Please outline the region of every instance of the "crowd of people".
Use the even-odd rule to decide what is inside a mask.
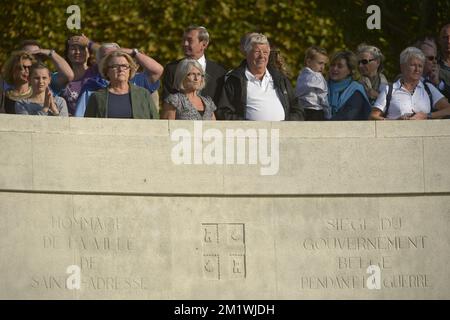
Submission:
[[[190,26],[184,30],[182,45],[185,58],[169,63],[164,67],[154,59],[137,49],[122,48],[116,43],[97,43],[82,34],[69,37],[66,41],[64,56],[59,55],[55,50],[42,48],[37,40],[25,40],[3,65],[0,82],[0,113],[33,115],[114,118],[206,120],[302,121],[357,120],[417,120],[450,118],[450,23],[441,28],[437,41],[431,36],[423,38],[401,52],[399,59],[401,73],[391,81],[383,74],[384,56],[376,46],[363,43],[354,51],[339,51],[330,56],[325,49],[313,45],[305,51],[304,68],[300,69],[295,88],[291,85],[289,72],[278,49],[261,33],[249,32],[241,37],[240,48],[243,58],[239,66],[228,71],[222,66],[206,57],[210,36],[205,27]],[[162,97],[157,93],[162,83]],[[50,60],[54,69],[49,69]]]

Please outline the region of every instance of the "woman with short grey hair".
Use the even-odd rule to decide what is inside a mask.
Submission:
[[[156,107],[150,95],[149,91],[141,87],[134,85],[130,80],[134,75],[137,69],[137,66],[130,55],[120,50],[109,52],[102,60],[99,67],[102,77],[109,81],[108,86],[93,93],[89,99],[84,117],[110,118],[147,119],[158,119],[159,115]]]
[[[450,105],[445,97],[430,83],[425,83],[421,80],[425,61],[425,57],[420,49],[413,47],[409,47],[401,52],[400,59],[401,77],[394,83],[388,86],[381,92],[373,106],[370,119],[375,120],[383,120],[387,119],[394,120],[413,120],[436,119],[445,117],[450,115]]]
[[[409,60],[414,58],[419,59],[423,64],[425,61],[425,56],[421,50],[415,47],[408,47],[401,52],[400,57],[400,65],[406,64]]]
[[[135,76],[136,70],[137,72],[138,67],[134,61],[131,56],[124,52],[119,49],[108,54],[100,61],[99,68],[100,73],[103,78],[109,81],[111,81],[109,73],[109,69],[111,68],[110,63],[112,59],[117,57],[121,57],[125,59],[128,66],[127,70],[129,70],[128,78],[127,81]]]
[[[202,67],[198,61],[193,59],[184,59],[178,63],[175,73],[174,80],[174,88],[180,92],[171,94],[164,100],[163,107],[162,118],[172,120],[176,119],[187,120],[215,120],[214,112],[216,107],[211,97],[205,97],[200,95],[200,91],[205,85],[205,73]]]
[[[358,46],[357,50],[359,71],[360,71],[361,75],[360,81],[363,85],[372,106],[378,96],[380,91],[388,84],[388,82],[384,74],[382,73],[383,69],[384,56],[381,51],[377,47],[363,43]]]

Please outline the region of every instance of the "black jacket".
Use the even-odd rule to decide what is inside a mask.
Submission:
[[[206,86],[201,91],[201,96],[207,96],[211,97],[217,106],[219,100],[223,84],[224,75],[226,74],[226,70],[220,65],[213,61],[206,59]],[[174,79],[176,68],[178,64],[181,60],[177,60],[169,63],[165,66],[163,76],[163,92],[162,97],[163,101],[167,98],[169,94],[173,94],[178,92],[174,87]]]
[[[239,67],[233,70],[227,74],[226,79],[216,113],[217,118],[220,120],[247,120],[245,119],[247,100],[247,79],[245,75],[246,65],[247,65],[245,59]],[[285,120],[304,120],[304,109],[299,105],[298,100],[295,96],[293,89],[287,77],[278,71],[269,67],[268,69],[274,81],[274,85],[277,92],[277,95],[285,111]]]

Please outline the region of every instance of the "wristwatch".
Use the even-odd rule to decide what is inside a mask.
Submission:
[[[52,56],[55,51],[54,49],[51,49],[48,55],[48,57],[52,57]]]
[[[133,50],[132,48],[132,54],[131,55],[133,58],[137,56],[136,55],[139,53],[138,49],[134,48]]]
[[[432,119],[432,114],[430,111],[427,115],[427,119]]]

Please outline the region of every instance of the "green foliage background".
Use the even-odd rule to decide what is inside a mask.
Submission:
[[[180,46],[183,29],[190,24],[198,24],[207,27],[212,38],[207,52],[208,57],[219,62],[227,68],[234,68],[242,58],[238,50],[240,37],[246,32],[255,31],[265,33],[281,51],[291,71],[293,81],[303,65],[304,50],[311,45],[324,46],[330,54],[339,49],[355,49],[359,43],[366,42],[380,47],[386,56],[386,73],[391,77],[398,73],[398,56],[402,49],[422,35],[437,35],[440,27],[449,22],[450,0],[425,1],[421,0],[372,1],[354,0],[317,1],[299,0],[268,1],[264,0],[225,0],[217,1],[173,0],[155,1],[133,0],[111,1],[51,0],[1,0],[0,25],[2,32],[0,36],[0,64],[4,62],[10,52],[24,39],[38,39],[45,48],[53,48],[62,54],[66,37],[71,33],[66,26],[66,21],[69,16],[66,12],[68,6],[75,4],[81,8],[81,31],[97,42],[115,41],[124,47],[137,47],[153,57],[163,65],[182,56]],[[381,30],[368,30],[366,26],[367,15],[366,10],[372,3],[381,7]]]

